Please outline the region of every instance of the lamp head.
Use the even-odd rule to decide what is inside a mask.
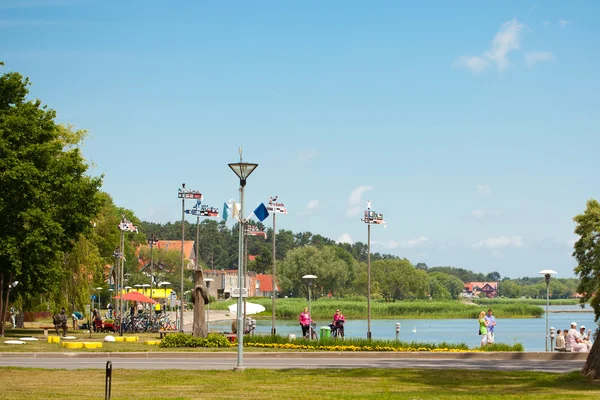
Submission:
[[[308,274],[310,275],[305,275],[301,278],[306,280],[308,286],[312,286],[313,280],[317,279],[317,276]]]
[[[547,269],[548,270],[543,270],[538,273],[545,276],[545,281],[548,285],[549,284],[551,275],[553,275],[557,274],[557,272],[553,270]]]

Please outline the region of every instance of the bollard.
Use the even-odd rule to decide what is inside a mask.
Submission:
[[[550,350],[551,352],[554,351],[554,340],[556,336],[555,335],[555,329],[556,328],[552,327],[550,329]]]
[[[400,323],[396,323],[395,331],[396,333],[396,341],[400,340],[399,339],[400,327],[401,327]]]
[[[111,361],[107,361],[106,368],[105,389],[105,400],[110,400],[111,396],[111,392],[112,374],[112,365]]]

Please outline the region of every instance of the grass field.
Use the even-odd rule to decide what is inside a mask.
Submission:
[[[111,399],[146,400],[173,399],[181,400],[196,399],[352,399],[453,399],[480,398],[485,391],[485,398],[519,399],[598,398],[600,383],[590,383],[578,373],[558,374],[523,372],[381,369],[308,370],[291,369],[287,370],[247,370],[242,372],[224,371],[182,371],[178,370],[160,371],[113,370]],[[0,368],[0,399],[21,400],[54,399],[104,399],[104,388],[105,376],[103,370],[50,370],[7,368]]]

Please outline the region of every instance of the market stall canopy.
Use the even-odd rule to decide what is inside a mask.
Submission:
[[[247,302],[246,305],[246,315],[257,314],[265,311],[265,307],[259,304]],[[237,304],[233,304],[227,307],[232,313],[237,313]],[[244,309],[242,305],[242,312],[243,310]]]
[[[131,292],[124,294],[121,296],[116,296],[113,298],[117,299],[121,298],[123,300],[140,302],[145,303],[157,303],[154,300],[137,291],[131,291]]]

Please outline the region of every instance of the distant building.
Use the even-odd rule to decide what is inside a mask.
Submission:
[[[469,282],[464,284],[463,294],[468,297],[480,296],[480,293],[484,293],[487,298],[492,298],[497,296],[498,282]]]
[[[273,288],[273,276],[270,274],[258,274],[256,278],[256,297],[271,297],[274,291]],[[279,290],[276,287],[275,290]]]
[[[203,273],[204,279],[209,278],[213,279],[209,288],[209,294],[219,299],[226,299],[231,297],[231,288],[238,288],[238,270],[204,270]],[[248,288],[248,297],[256,297],[257,275],[255,272],[247,272],[246,274],[244,287]]]

